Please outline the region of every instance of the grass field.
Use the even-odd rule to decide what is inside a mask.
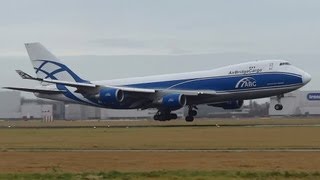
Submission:
[[[214,170],[225,171],[274,171],[317,172],[320,168],[320,153],[316,152],[237,152],[147,152],[2,152],[0,154],[1,158],[0,169],[0,173],[31,173],[70,172],[74,173],[91,172],[107,172],[111,171],[130,172],[146,172],[162,170],[171,171],[185,170],[192,171],[210,171]]]
[[[320,145],[320,126],[311,126],[320,124],[319,119],[311,119],[295,120],[283,119],[277,123],[294,125],[303,124],[310,126],[249,126],[255,124],[276,124],[276,119],[253,120],[247,119],[244,120],[218,120],[212,121],[206,120],[189,124],[180,121],[163,123],[158,126],[158,122],[140,121],[130,122],[126,121],[116,122],[76,122],[69,128],[61,128],[73,122],[57,122],[49,125],[55,128],[48,128],[47,123],[33,122],[0,122],[0,179],[110,179],[205,179],[212,179],[212,177],[219,179],[232,179],[236,178],[243,179],[251,178],[256,179],[270,179],[295,178],[320,179],[320,172]],[[237,123],[241,125],[250,125],[242,127],[236,127]],[[288,152],[284,150],[298,150],[295,152]],[[116,128],[107,128],[108,125],[112,127],[116,125]],[[223,150],[240,150],[225,152]],[[258,150],[273,150],[274,152]],[[178,150],[176,151],[162,151],[164,150]],[[196,151],[182,151],[184,150],[198,150]],[[87,128],[74,128],[76,127],[89,127]],[[46,127],[41,129],[41,124]]]
[[[320,127],[229,127],[225,128],[209,127],[151,127],[149,128],[75,128],[70,129],[56,128],[48,129],[50,128],[5,129],[1,129],[0,134],[0,138],[1,150],[19,150],[23,149],[32,150],[47,149],[51,150],[82,149],[92,149],[96,150],[103,149],[142,149],[268,149],[309,148],[311,149],[320,148]]]

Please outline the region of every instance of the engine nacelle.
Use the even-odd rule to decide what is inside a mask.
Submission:
[[[209,106],[220,107],[227,110],[230,109],[237,109],[241,108],[244,102],[243,100],[232,100],[234,101],[229,101],[221,103],[211,104],[209,104]]]
[[[110,104],[115,104],[123,102],[124,98],[124,93],[123,91],[119,89],[105,88],[106,89],[101,89],[99,92],[99,97],[98,95],[99,100],[101,103],[109,105]]]
[[[164,108],[171,110],[177,110],[181,108],[186,105],[187,101],[186,97],[184,96],[186,95],[180,94],[170,94],[168,95],[164,95],[166,96],[162,97],[161,106]]]

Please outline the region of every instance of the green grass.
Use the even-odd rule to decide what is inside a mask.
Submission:
[[[33,174],[0,174],[0,179],[10,179],[33,180],[38,180],[43,179],[47,180],[56,179],[71,179],[69,180],[84,179],[88,180],[92,179],[96,180],[101,179],[124,179],[128,180],[145,179],[202,179],[252,179],[314,179],[320,179],[320,172],[280,172],[276,171],[264,172],[254,172],[232,171],[187,171],[183,170],[175,171],[169,171],[161,170],[163,171],[141,172],[120,172],[116,171],[95,173],[81,173],[77,174],[69,173],[57,173]]]

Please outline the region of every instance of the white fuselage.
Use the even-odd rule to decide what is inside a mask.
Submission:
[[[266,60],[262,61],[256,61],[228,66],[212,70],[184,73],[160,75],[152,76],[121,79],[98,81],[92,81],[93,84],[111,86],[116,86],[137,88],[161,90],[172,90],[177,92],[182,91],[194,91],[201,90],[214,91],[222,95],[216,96],[210,96],[203,98],[190,98],[189,102],[193,104],[211,103],[232,100],[261,98],[278,95],[292,91],[301,87],[310,81],[311,78],[309,74],[291,65],[287,61],[279,60]],[[92,105],[101,107],[101,105],[88,99],[79,93],[74,93],[75,89],[71,87],[68,87],[69,92],[78,98],[71,98],[63,95],[48,95],[36,93],[38,97],[46,98]],[[128,105],[121,107],[115,107],[117,109],[127,109]],[[53,86],[48,86],[48,88],[56,88],[54,84]],[[80,103],[77,99],[78,99],[82,99]]]

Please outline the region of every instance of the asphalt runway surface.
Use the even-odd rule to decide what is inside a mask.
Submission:
[[[306,124],[298,124],[294,125],[290,124],[276,124],[278,125],[270,124],[261,124],[257,125],[247,124],[241,124],[237,125],[231,124],[233,125],[227,124],[218,124],[216,125],[130,125],[126,126],[122,125],[108,126],[44,126],[25,126],[27,127],[19,126],[0,126],[0,129],[16,128],[23,129],[34,128],[41,129],[39,128],[48,129],[71,129],[76,128],[74,129],[81,128],[156,128],[154,127],[161,128],[180,127],[209,127],[220,128],[225,127],[223,128],[230,127],[251,127],[255,128],[272,127],[320,127],[320,124],[304,125]]]

